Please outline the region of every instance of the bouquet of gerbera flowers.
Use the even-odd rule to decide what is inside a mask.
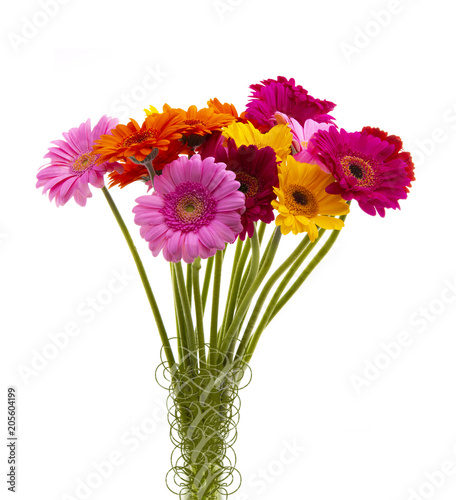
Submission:
[[[150,106],[141,125],[132,119],[125,125],[104,116],[92,130],[90,120],[64,134],[44,156],[51,161],[38,172],[38,184],[59,207],[73,198],[82,207],[92,195],[89,185],[101,189],[127,241],[142,280],[163,346],[163,357],[157,373],[161,383],[169,390],[169,417],[172,441],[176,447],[168,484],[184,499],[218,499],[234,491],[238,484],[232,447],[236,437],[236,424],[239,412],[238,391],[250,378],[249,365],[261,334],[330,250],[343,227],[353,199],[366,214],[385,216],[386,208],[399,209],[399,200],[406,198],[415,174],[410,153],[403,151],[401,138],[368,126],[354,133],[339,129],[331,115],[335,103],[314,98],[293,80],[280,77],[251,86],[252,94],[245,110],[239,115],[234,106],[212,98],[203,110],[191,105],[187,111],[164,105],[162,112]],[[144,195],[138,198],[133,209],[135,222],[154,257],[161,253],[170,264],[175,310],[175,329],[172,335],[162,316],[143,265],[125,224],[105,184],[104,175],[108,174],[111,187],[144,182]],[[279,266],[273,263],[282,236],[303,234],[295,248]],[[226,298],[220,294],[225,261],[231,262]],[[230,244],[236,243],[232,260],[224,259]]]

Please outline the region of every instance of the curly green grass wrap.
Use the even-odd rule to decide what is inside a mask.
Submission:
[[[197,368],[194,364],[180,363],[171,371],[167,362],[163,360],[157,371],[157,382],[169,392],[167,404],[171,441],[175,447],[171,457],[172,467],[167,475],[167,487],[183,500],[220,500],[237,491],[241,483],[241,477],[236,468],[236,456],[233,446],[237,438],[237,426],[239,419],[240,401],[238,391],[249,383],[251,379],[250,367],[242,363],[233,364],[229,362],[227,357],[218,352],[219,365],[210,369]]]

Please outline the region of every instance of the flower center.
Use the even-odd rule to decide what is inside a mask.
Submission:
[[[290,185],[285,193],[285,203],[290,212],[294,215],[302,215],[308,218],[315,217],[318,213],[318,204],[315,197],[312,192],[303,186],[297,185]]]
[[[92,152],[86,153],[79,156],[74,161],[71,166],[72,170],[77,173],[82,173],[91,168],[95,164],[98,159],[100,155],[95,154]]]
[[[258,193],[259,189],[259,184],[258,179],[251,175],[243,171],[241,171],[236,173],[236,179],[240,184],[239,191],[245,194],[246,198],[252,198]]]
[[[371,187],[376,185],[377,181],[377,177],[375,169],[367,160],[354,156],[345,156],[340,161],[344,174],[348,177],[356,179],[356,186],[361,187]]]
[[[215,216],[216,203],[205,186],[195,182],[187,181],[178,185],[174,191],[164,195],[165,201],[165,207],[161,210],[164,215],[167,225],[173,229],[185,232],[196,231],[202,226],[207,225]]]
[[[196,119],[189,119],[184,121],[184,123],[187,125],[198,125],[203,124],[204,126],[205,122],[204,121]]]
[[[129,147],[133,145],[134,144],[139,144],[146,141],[147,140],[154,136],[154,131],[151,129],[144,129],[146,130],[141,130],[133,134],[124,140],[122,144],[125,147]]]
[[[292,195],[294,200],[297,203],[304,206],[308,204],[308,200],[307,195],[299,191],[295,191]]]
[[[350,164],[349,167],[349,169],[353,176],[357,178],[358,179],[362,179],[363,177],[363,171],[361,167],[355,164]]]

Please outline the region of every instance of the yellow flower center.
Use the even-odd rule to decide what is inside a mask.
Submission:
[[[353,156],[345,156],[340,161],[344,174],[348,177],[353,177],[357,180],[356,184],[360,187],[371,187],[375,185],[377,178],[376,173],[372,166],[364,159]]]
[[[312,192],[303,186],[297,185],[290,185],[285,193],[285,203],[291,214],[296,215],[302,215],[310,219],[318,214],[318,204]]]
[[[191,194],[187,194],[180,199],[177,204],[176,209],[176,213],[182,221],[189,222],[200,217],[204,211],[204,205],[203,201],[196,196]]]
[[[91,168],[96,161],[100,155],[97,155],[92,152],[83,154],[76,158],[71,167],[74,172],[81,173]]]

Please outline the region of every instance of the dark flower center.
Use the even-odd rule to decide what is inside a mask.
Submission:
[[[308,204],[308,200],[307,196],[303,193],[299,191],[295,191],[292,195],[294,200],[299,204],[304,206]]]
[[[354,177],[358,179],[362,179],[363,177],[363,171],[361,167],[358,165],[353,163],[349,165],[349,169],[351,173]]]
[[[260,189],[259,182],[257,178],[243,171],[238,171],[240,172],[236,172],[236,180],[241,184],[238,190],[245,194],[247,199],[256,196]]]
[[[134,134],[133,134],[124,140],[123,145],[125,147],[129,147],[133,145],[134,144],[139,144],[149,139],[155,135],[151,129],[147,129],[145,130],[141,130]]]
[[[205,125],[205,123],[203,120],[195,119],[188,119],[183,122],[187,125],[193,126],[191,125]]]
[[[370,159],[352,155],[348,155],[341,158],[340,162],[344,175],[348,178],[356,179],[355,188],[372,188],[376,186],[378,176],[375,161]]]
[[[285,206],[289,209],[290,213],[296,216],[303,216],[310,219],[318,215],[319,209],[315,195],[307,188],[304,186],[295,184],[289,186],[285,193]]]

